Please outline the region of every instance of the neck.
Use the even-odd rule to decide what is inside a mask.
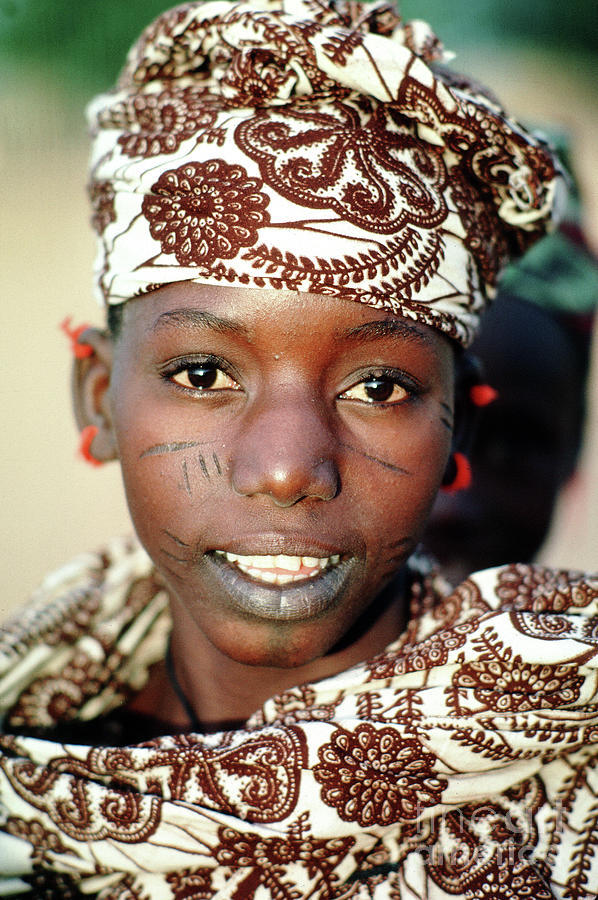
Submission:
[[[158,700],[159,710],[154,705],[153,714],[178,726],[198,728],[205,733],[239,727],[271,697],[299,684],[316,681],[336,674],[380,652],[403,631],[406,619],[406,603],[403,590],[398,590],[396,584],[376,604],[377,610],[369,609],[337,646],[328,653],[303,665],[288,668],[246,665],[230,658],[209,642],[180,604],[172,601],[173,627],[171,637],[171,664],[174,675],[166,686],[162,672],[162,688]],[[178,696],[173,682],[184,695],[187,703]],[[196,721],[191,721],[190,709]]]

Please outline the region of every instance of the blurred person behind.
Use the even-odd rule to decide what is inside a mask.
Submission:
[[[567,215],[558,230],[538,243],[523,260],[511,266],[504,275],[495,302],[487,314],[479,334],[470,349],[472,384],[480,378],[497,392],[496,398],[478,413],[469,453],[473,481],[467,490],[438,496],[423,544],[436,556],[448,581],[456,585],[474,571],[517,560],[533,561],[547,537],[559,493],[574,475],[583,442],[594,313],[598,300],[598,262],[589,249],[580,225],[579,193],[574,185]],[[565,158],[567,148],[559,148]]]

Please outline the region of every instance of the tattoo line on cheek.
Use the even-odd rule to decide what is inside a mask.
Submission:
[[[345,449],[349,450],[362,456],[370,461],[374,462],[383,467],[400,475],[410,475],[411,473],[406,469],[374,456],[366,452],[344,442],[340,442],[340,446]]]
[[[210,475],[207,468],[206,462],[204,456],[200,453],[198,458],[202,472],[205,478],[209,481],[210,479]]]
[[[386,558],[385,563],[386,567],[382,575],[391,574],[396,568],[396,563],[404,563],[407,556],[411,554],[414,544],[412,537],[405,537],[395,541],[383,545],[382,550],[383,554],[389,551],[397,551]]]
[[[168,537],[176,544],[181,547],[188,548],[190,547],[190,545],[166,529],[162,529],[162,533]]]
[[[187,493],[191,498],[192,495],[192,491],[189,479],[187,464],[187,460],[183,460],[182,465],[183,477],[185,489]]]
[[[446,403],[441,401],[440,404],[441,408],[447,413],[447,417],[441,416],[440,421],[452,434],[453,426],[453,411],[451,407]]]
[[[383,545],[383,550],[401,549],[411,544],[413,539],[408,536],[407,537],[403,537],[393,542],[390,542]]]
[[[161,529],[163,534],[170,539],[182,555],[175,554],[161,545],[159,549],[161,554],[171,560],[184,565],[188,565],[192,563],[193,559],[193,554],[190,545],[166,529]],[[172,568],[163,563],[164,568],[172,575],[180,581],[182,577]]]
[[[162,562],[161,567],[167,572],[175,579],[178,581],[184,581],[184,577],[179,574],[171,567]]]
[[[190,557],[186,558],[180,557],[172,553],[165,548],[160,546],[160,552],[164,555],[171,559],[181,563],[188,564],[190,561]]]
[[[212,443],[216,441],[183,441],[181,442],[174,442],[157,444],[150,447],[145,450],[139,455],[139,460],[147,457],[169,453],[179,452],[183,450],[190,449]]]

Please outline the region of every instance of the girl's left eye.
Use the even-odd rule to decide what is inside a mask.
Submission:
[[[380,375],[382,376],[371,376],[357,383],[339,395],[339,399],[349,399],[371,404],[394,404],[402,402],[409,398],[410,392],[390,376]]]
[[[238,390],[240,386],[234,379],[216,365],[208,363],[199,363],[195,364],[185,364],[169,375],[170,379],[177,384],[188,389],[196,391]]]

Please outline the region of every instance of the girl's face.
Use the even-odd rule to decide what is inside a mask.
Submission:
[[[290,667],[305,665],[335,649],[359,619],[359,629],[367,629],[379,613],[382,592],[415,547],[442,478],[452,442],[453,354],[449,342],[435,331],[354,302],[318,295],[177,283],[126,304],[122,332],[116,342],[110,390],[112,420],[129,506],[138,535],[174,596],[173,611],[181,610],[220,653],[245,664]]]

